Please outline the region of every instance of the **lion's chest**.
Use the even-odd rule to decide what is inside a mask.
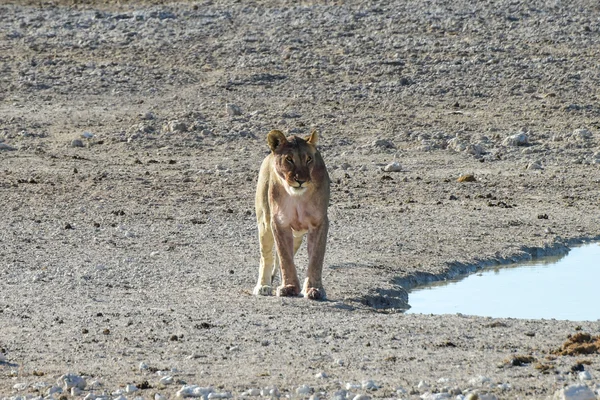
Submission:
[[[308,197],[302,196],[289,196],[278,203],[274,210],[273,216],[281,225],[290,227],[295,231],[306,231],[320,224],[322,218],[322,214],[313,204]]]

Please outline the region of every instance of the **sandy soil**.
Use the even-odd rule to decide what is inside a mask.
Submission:
[[[362,394],[375,398],[437,398],[487,394],[499,398],[544,398],[580,380],[582,369],[592,376],[581,382],[595,391],[600,383],[600,355],[554,355],[569,335],[579,332],[600,334],[600,322],[496,319],[458,315],[405,315],[409,288],[497,264],[568,251],[571,245],[600,238],[600,107],[599,103],[600,9],[595,1],[403,1],[365,2],[217,1],[170,3],[155,1],[39,1],[0,5],[0,355],[0,397],[44,396],[66,372],[86,377],[87,387],[77,396],[118,396],[132,383],[140,389],[124,397],[173,398],[184,384],[208,387],[236,398],[250,389],[277,388],[280,396],[347,398]],[[258,168],[268,150],[264,136],[272,128],[303,136],[314,128],[321,133],[320,149],[332,177],[331,221],[324,278],[329,301],[252,297],[259,264],[253,200]],[[394,160],[402,166],[398,173],[381,170]],[[302,275],[307,264],[304,247],[297,263]],[[463,174],[473,174],[475,182],[457,182]],[[569,286],[586,277],[574,276]]]

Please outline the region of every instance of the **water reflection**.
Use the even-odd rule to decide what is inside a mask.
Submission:
[[[591,320],[600,320],[600,291],[598,287],[600,280],[600,244],[592,244],[574,248],[566,255],[557,257],[548,257],[529,262],[484,269],[457,281],[438,282],[426,287],[415,288],[409,292],[410,313],[452,314],[457,313],[484,316],[540,319]]]

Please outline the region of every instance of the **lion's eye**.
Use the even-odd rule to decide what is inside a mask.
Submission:
[[[311,156],[308,156],[307,159],[307,164],[312,162],[313,160]]]
[[[289,157],[286,157],[286,161],[291,164],[293,164],[293,158],[291,156],[287,156]]]

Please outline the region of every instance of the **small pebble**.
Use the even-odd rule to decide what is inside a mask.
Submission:
[[[55,386],[51,386],[47,391],[47,395],[50,396],[54,394],[54,393],[58,393],[59,394],[63,392],[63,390],[61,387]]]
[[[461,175],[457,180],[457,182],[475,182],[476,180],[475,176],[472,174],[463,174],[465,175]]]
[[[233,396],[229,393],[227,392],[223,392],[221,393],[211,393],[208,395],[208,399],[225,399],[230,398]]]
[[[252,389],[250,389],[245,392],[242,393],[242,396],[252,396],[250,397],[260,396],[261,394],[261,393],[260,389],[254,388]]]
[[[159,380],[159,384],[160,383],[164,385],[168,385],[174,383],[174,378],[171,376],[164,376]]]
[[[362,382],[362,389],[367,390],[376,390],[379,388],[377,384],[372,380],[366,380]]]
[[[155,393],[154,398],[154,400],[166,400],[168,399],[164,396],[158,393]]]
[[[82,133],[81,137],[85,139],[89,139],[94,137],[94,134],[90,132],[87,131]]]
[[[148,366],[145,362],[140,362],[139,366],[139,370],[142,371],[148,370],[149,367]]]
[[[0,352],[0,362],[6,362],[6,358],[4,354]]]
[[[296,393],[300,395],[306,395],[311,393],[312,392],[312,388],[307,385],[302,385],[296,389]]]
[[[328,375],[324,372],[320,372],[315,375],[315,377],[318,379],[324,379],[328,377]]]
[[[395,161],[383,167],[383,171],[388,172],[397,172],[401,171],[401,165],[397,162]]]
[[[16,391],[21,391],[26,389],[29,385],[26,383],[18,383],[14,385],[13,384],[13,389],[18,390]]]
[[[96,400],[96,395],[93,393],[88,393],[84,398],[84,400]]]
[[[229,116],[238,116],[243,114],[241,109],[240,107],[236,105],[231,103],[227,103],[226,106],[226,111]]]
[[[87,385],[86,381],[83,377],[73,374],[66,374],[57,379],[57,385],[61,387],[65,390],[69,390],[74,387],[81,389],[85,389]]]
[[[71,396],[76,397],[81,395],[82,391],[82,390],[76,387],[72,387],[71,390]]]
[[[84,144],[82,140],[80,139],[75,139],[71,141],[71,147],[84,147]]]
[[[132,384],[128,384],[127,386],[126,384],[125,391],[127,393],[132,393],[137,391],[138,389],[136,385]]]
[[[592,376],[591,376],[590,372],[585,370],[586,371],[583,371],[579,372],[578,377],[580,381],[585,381],[592,380]]]
[[[362,394],[360,394],[353,397],[353,400],[370,400],[371,398],[370,396]]]
[[[362,388],[362,385],[358,384],[348,383],[346,385],[346,390],[358,390]]]

